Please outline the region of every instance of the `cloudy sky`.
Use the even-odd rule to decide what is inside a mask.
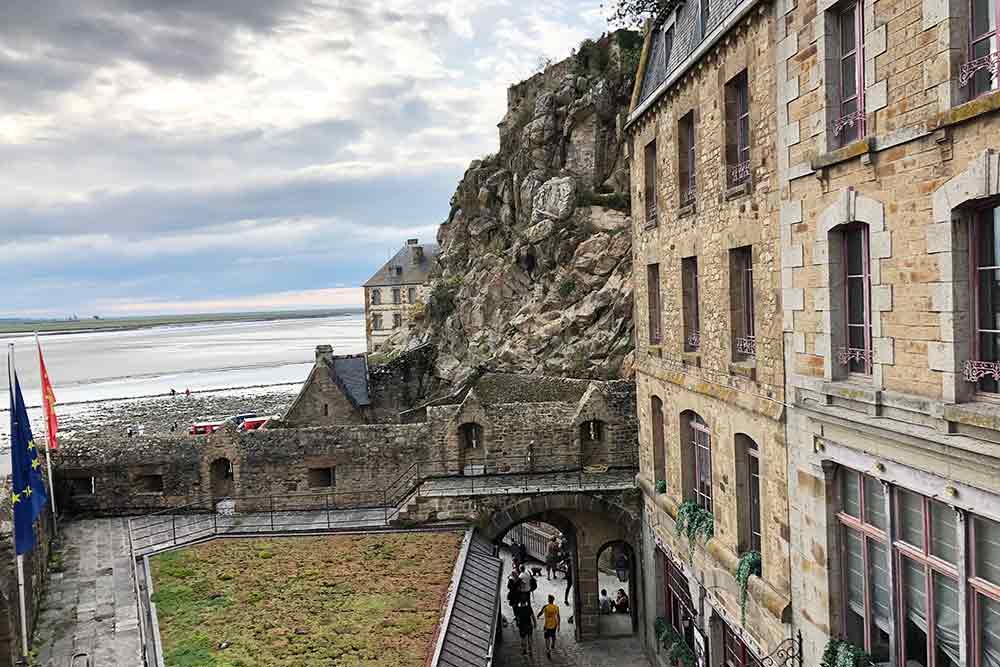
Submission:
[[[437,226],[447,215],[451,192],[470,160],[497,148],[496,124],[504,114],[507,85],[530,75],[542,58],[563,58],[583,39],[607,29],[599,0],[86,0],[3,0],[0,7],[0,316],[116,315],[333,306],[360,303],[358,285],[408,237],[432,240]]]

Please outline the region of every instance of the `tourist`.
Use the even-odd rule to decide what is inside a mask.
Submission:
[[[572,573],[572,569],[567,562],[566,575],[566,586],[564,596],[564,602],[568,607],[569,603],[568,597],[573,584]]]
[[[557,537],[553,537],[549,543],[547,548],[546,559],[546,575],[548,580],[550,580],[556,576],[560,553],[560,549]]]
[[[519,561],[521,562],[522,566],[527,567],[528,554],[525,542],[520,542],[522,543],[517,544],[517,550]]]
[[[623,588],[618,588],[615,604],[615,610],[619,613],[629,613],[629,598]]]
[[[527,567],[523,566],[522,565],[519,577],[520,583],[520,591],[523,601],[527,603],[529,601],[532,590],[532,577]]]
[[[526,601],[519,601],[517,605],[514,609],[515,615],[515,619],[521,640],[522,654],[527,654],[532,653],[531,637],[535,624],[535,619],[530,604]]]
[[[555,603],[555,597],[549,594],[548,599],[548,604],[543,607],[537,616],[542,617],[544,614],[544,622],[543,627],[546,646],[547,657],[551,660],[551,651],[555,648],[556,636],[561,624],[559,607]]]
[[[606,589],[602,589],[600,594],[599,603],[600,614],[611,614],[611,609],[612,603],[609,597]]]
[[[507,583],[508,592],[507,597],[508,602],[512,609],[516,607],[517,603],[520,599],[520,584],[517,567],[514,567],[509,575]]]

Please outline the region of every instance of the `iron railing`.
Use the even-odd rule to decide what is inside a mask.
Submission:
[[[541,457],[530,454],[499,457],[489,456],[417,461],[409,466],[384,488],[358,492],[317,492],[237,496],[222,498],[199,498],[181,505],[130,519],[130,532],[135,554],[149,553],[210,538],[221,534],[318,533],[352,529],[376,529],[389,527],[412,498],[472,495],[502,495],[565,490],[596,490],[634,486],[634,475],[638,468],[637,452],[613,453],[600,461],[579,454]]]

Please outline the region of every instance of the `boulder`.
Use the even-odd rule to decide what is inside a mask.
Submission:
[[[570,217],[575,209],[577,192],[576,181],[571,177],[552,178],[542,184],[535,193],[532,205],[532,222],[536,223],[543,220],[564,221]]]

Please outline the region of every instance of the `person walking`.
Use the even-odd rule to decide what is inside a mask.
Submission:
[[[519,588],[522,600],[526,603],[530,602],[530,597],[532,590],[532,577],[526,566],[521,566],[519,578]]]
[[[555,603],[555,599],[553,595],[549,595],[547,604],[539,612],[538,617],[544,616],[544,621],[543,625],[547,656],[550,661],[552,659],[551,652],[555,647],[556,637],[561,625],[560,611],[558,606]]]
[[[557,537],[553,537],[548,545],[546,555],[546,575],[548,580],[550,580],[556,576],[560,553],[560,549]]]
[[[599,603],[600,614],[611,614],[612,603],[609,597],[606,589],[602,589],[600,594]]]
[[[521,640],[522,655],[526,655],[533,654],[532,641],[532,636],[535,625],[535,618],[529,602],[525,600],[520,600],[515,608],[515,620]]]
[[[568,597],[573,584],[572,568],[571,564],[567,562],[566,575],[566,586],[564,596],[564,604],[569,605]]]

